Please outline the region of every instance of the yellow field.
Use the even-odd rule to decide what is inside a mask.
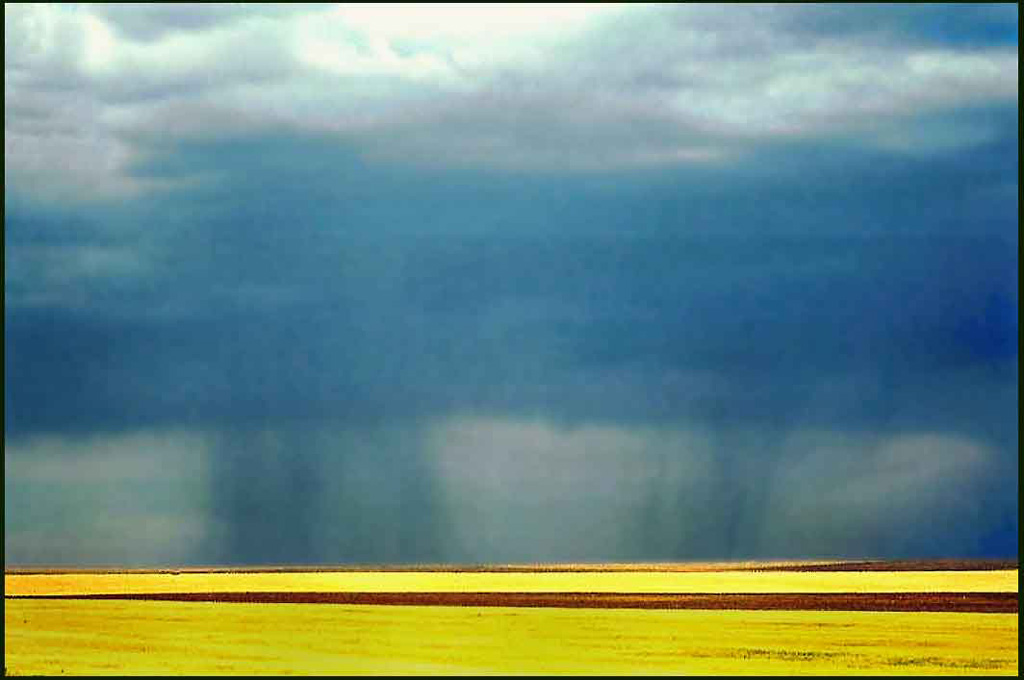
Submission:
[[[736,611],[356,605],[316,604],[5,599],[5,668],[8,674],[554,674],[1017,674],[1018,614],[982,613],[801,611]],[[5,596],[149,593],[309,592],[732,593],[919,593],[1018,592],[1018,570],[786,572],[727,570],[709,571],[620,571],[454,572],[423,571],[100,573],[5,574]]]
[[[531,592],[726,593],[957,592],[1018,592],[1018,570],[985,571],[767,572],[743,571],[688,572],[546,572],[524,573],[450,572],[381,572],[217,573],[112,573],[4,575],[4,595],[45,595],[68,594],[273,591],[285,592]]]
[[[1016,614],[845,612],[545,609],[278,604],[274,605],[129,601],[9,600],[5,602],[5,668],[8,674],[672,674],[1017,674],[1018,618]]]

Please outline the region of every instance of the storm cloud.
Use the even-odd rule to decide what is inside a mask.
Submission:
[[[266,564],[1017,555],[1018,148],[1016,6],[700,6],[454,8],[105,6],[11,6],[5,14],[5,560],[14,564]]]

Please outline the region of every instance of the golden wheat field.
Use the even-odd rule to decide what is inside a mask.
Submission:
[[[581,593],[634,593],[640,600],[654,593],[902,593],[911,598],[928,591],[953,599],[973,593],[1017,593],[1017,569],[956,571],[612,571],[484,573],[443,572],[154,573],[5,574],[5,670],[7,674],[884,674],[1018,674],[1018,614],[936,611],[710,610],[706,609],[453,606],[212,601],[221,593],[401,592],[441,593],[471,590],[496,596],[512,592]],[[200,593],[211,602],[87,599],[125,594]]]

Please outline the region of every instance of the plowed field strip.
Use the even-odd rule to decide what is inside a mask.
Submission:
[[[199,602],[404,605],[425,606],[608,608],[653,609],[869,611],[940,612],[1019,613],[1018,593],[735,593],[713,594],[681,593],[563,593],[469,592],[185,592],[181,593],[143,593],[31,596],[14,596],[15,599],[62,599],[151,600]]]
[[[994,571],[999,570],[1018,569],[1020,563],[1016,560],[979,559],[971,560],[935,559],[926,560],[874,561],[868,560],[825,563],[781,564],[748,567],[748,569],[758,571],[830,572],[867,571]]]

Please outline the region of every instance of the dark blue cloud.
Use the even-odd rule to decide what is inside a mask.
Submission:
[[[1018,37],[1018,10],[1014,4],[950,3],[931,5],[900,3],[871,5],[856,4],[834,5],[814,5],[783,12],[783,24],[797,32],[827,37],[873,34],[888,39],[897,39],[903,43],[916,40],[922,43],[943,46],[971,47],[1001,45],[1016,46]]]
[[[162,187],[117,205],[42,204],[12,193],[5,216],[5,444],[25,456],[61,437],[52,455],[71,468],[88,463],[85,450],[129,431],[213,432],[207,448],[206,540],[188,561],[242,563],[567,559],[655,559],[806,556],[813,551],[861,556],[1012,555],[1017,551],[1018,113],[1008,106],[948,107],[909,116],[912,125],[753,141],[725,162],[579,172],[450,167],[371,156],[357,135],[234,132],[191,139],[138,135],[129,177]],[[1006,27],[1017,19],[1003,8],[829,7],[781,13],[790,36],[874,35],[943,46],[1009,45]],[[213,24],[184,17],[127,17],[117,25],[140,39]],[[62,554],[18,545],[12,560],[31,562]],[[850,508],[843,490],[877,490]],[[603,458],[572,458],[589,447],[601,449]],[[777,529],[782,517],[795,523],[791,535]]]

